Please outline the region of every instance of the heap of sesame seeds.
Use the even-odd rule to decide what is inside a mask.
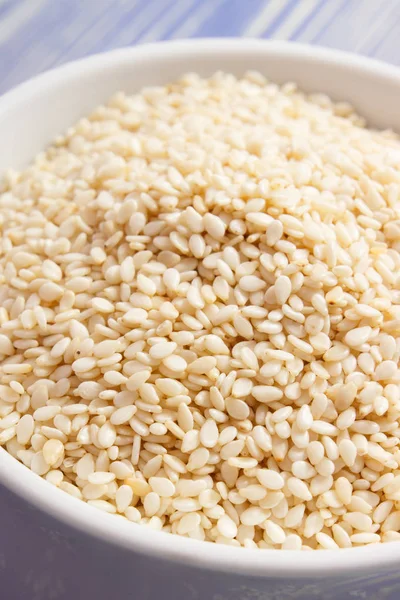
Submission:
[[[130,98],[121,93],[71,129],[24,171],[7,173],[0,198],[0,445],[50,483],[100,509],[158,529],[201,540],[253,548],[311,549],[348,547],[400,539],[400,285],[400,142],[392,133],[369,131],[346,103],[334,104],[323,95],[306,97],[290,83],[280,88],[253,72],[240,79],[220,73],[207,80],[191,74],[174,84],[145,90]]]

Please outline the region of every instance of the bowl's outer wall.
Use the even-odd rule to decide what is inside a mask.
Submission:
[[[398,600],[400,596],[400,579],[397,570],[377,568],[368,574],[354,574],[343,578],[331,577],[299,579],[289,575],[287,579],[245,577],[236,574],[233,567],[231,574],[208,571],[169,562],[167,542],[165,560],[151,559],[139,553],[127,551],[101,540],[95,540],[83,532],[79,532],[39,510],[0,485],[0,600],[261,600],[355,600]]]
[[[72,528],[35,507],[0,484],[0,600],[68,600],[72,599],[121,600],[230,600],[349,600],[359,597],[365,600],[398,600],[400,596],[400,573],[393,566],[391,570],[378,564],[368,572],[347,575],[304,579],[290,577],[290,563],[287,580],[273,576],[254,578],[237,574],[233,565],[231,574],[205,570],[202,564],[193,567],[168,561],[168,542],[165,559],[150,558],[139,552],[124,550],[116,544],[92,537],[83,531]],[[23,167],[57,135],[116,91],[137,92],[142,86],[169,82],[187,71],[195,71],[207,77],[218,69],[240,74],[249,69],[259,70],[276,82],[296,81],[306,91],[323,91],[336,99],[347,99],[376,127],[392,127],[400,131],[400,76],[392,77],[387,69],[376,64],[369,72],[361,66],[346,67],[342,56],[336,64],[333,55],[317,50],[294,49],[285,44],[268,45],[251,41],[239,45],[211,40],[207,44],[167,45],[161,51],[154,46],[138,51],[118,51],[59,69],[46,79],[26,84],[0,100],[0,172],[9,167]]]

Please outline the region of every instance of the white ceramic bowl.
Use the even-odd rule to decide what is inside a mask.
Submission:
[[[252,550],[215,545],[157,532],[96,510],[49,485],[0,449],[0,583],[5,600],[67,600],[74,598],[152,600],[163,596],[170,600],[244,600],[334,599],[351,598],[358,592],[363,598],[392,599],[400,597],[400,543],[336,551],[307,552]],[[249,69],[259,70],[276,82],[296,81],[305,91],[321,91],[336,99],[349,100],[373,126],[400,129],[400,70],[382,63],[336,51],[288,43],[251,40],[212,39],[160,43],[115,51],[74,62],[39,76],[11,91],[0,99],[0,169],[23,166],[58,134],[118,90],[132,93],[147,85],[166,83],[191,70],[205,76],[222,69],[238,75]]]

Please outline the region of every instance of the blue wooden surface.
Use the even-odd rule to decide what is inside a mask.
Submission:
[[[400,64],[400,0],[0,0],[0,93],[33,75],[67,61],[93,53],[123,46],[163,39],[214,36],[243,36],[293,40],[349,50],[378,58],[396,64]]]

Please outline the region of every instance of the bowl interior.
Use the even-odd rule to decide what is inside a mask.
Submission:
[[[398,107],[400,84],[397,68],[342,52],[284,42],[272,42],[257,40],[214,39],[159,43],[115,51],[74,62],[39,76],[19,86],[12,92],[0,98],[0,174],[6,168],[19,168],[25,165],[60,133],[98,105],[104,102],[115,92],[121,90],[130,93],[138,92],[142,87],[167,83],[190,71],[209,76],[217,70],[223,70],[239,76],[249,69],[260,71],[277,83],[295,81],[304,91],[325,93],[337,100],[347,100],[375,127],[400,129],[400,114]]]

